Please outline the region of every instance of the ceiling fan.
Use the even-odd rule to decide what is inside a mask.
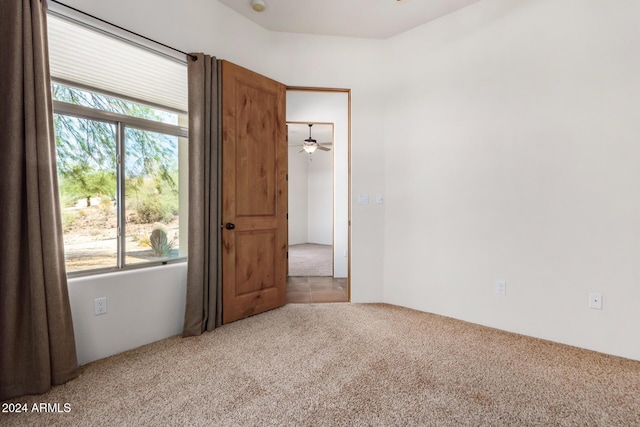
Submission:
[[[311,154],[318,149],[322,151],[329,151],[332,149],[326,146],[332,146],[332,142],[324,143],[318,143],[317,140],[312,138],[311,133],[311,129],[314,124],[308,124],[309,128],[309,138],[305,139],[301,149],[298,153],[305,152]]]

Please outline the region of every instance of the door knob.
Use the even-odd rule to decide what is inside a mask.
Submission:
[[[235,224],[231,223],[226,223],[225,227],[227,228],[225,229],[231,230],[235,229]]]

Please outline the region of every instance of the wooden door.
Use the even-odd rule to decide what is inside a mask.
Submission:
[[[286,299],[287,211],[287,153],[285,111],[286,89],[284,85],[228,62],[222,61],[221,75],[222,83],[222,195],[222,312],[223,324],[285,305]]]

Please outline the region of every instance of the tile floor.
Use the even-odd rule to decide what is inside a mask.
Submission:
[[[338,279],[331,277],[297,276],[291,276],[287,278],[287,303],[319,303],[348,302],[347,283],[347,278],[342,278]]]

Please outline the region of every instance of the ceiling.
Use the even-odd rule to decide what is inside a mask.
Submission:
[[[304,142],[305,139],[309,138],[309,126],[305,123],[287,123],[288,131],[288,146],[301,146]],[[312,138],[317,140],[318,143],[329,143],[333,142],[333,124],[323,124],[315,123],[312,127],[311,134]]]
[[[266,29],[278,32],[305,33],[309,34],[384,39],[391,37],[455,11],[481,0],[322,0],[318,1],[304,0],[264,0],[267,6],[264,12],[255,12],[251,6],[251,0],[217,0]]]

